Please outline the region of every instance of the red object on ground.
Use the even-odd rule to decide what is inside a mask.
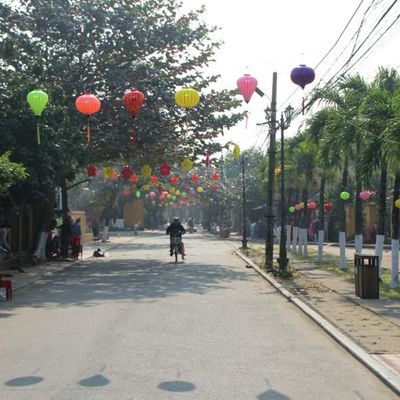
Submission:
[[[0,287],[2,287],[6,289],[6,299],[7,301],[11,301],[12,299],[12,281],[7,279],[3,279],[2,276],[1,272],[0,275]]]

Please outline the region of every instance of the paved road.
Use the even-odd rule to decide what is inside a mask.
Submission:
[[[246,269],[242,261],[232,255],[232,244],[198,235],[186,235],[188,261],[175,265],[167,253],[168,239],[160,234],[141,234],[130,243],[113,250],[108,258],[91,260],[47,277],[17,292],[13,303],[0,303],[0,400],[151,400],[180,399],[225,400],[346,399],[367,400],[396,399],[395,395],[292,305],[279,295],[252,270]]]

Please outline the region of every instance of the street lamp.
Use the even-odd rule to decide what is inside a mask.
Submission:
[[[242,243],[242,247],[243,249],[247,249],[247,241],[246,220],[246,199],[245,178],[245,156],[243,155],[241,160],[242,170],[242,196],[243,222]]]
[[[294,113],[294,109],[289,105],[284,111],[281,115],[279,126],[281,133],[281,152],[280,185],[281,209],[281,221],[280,242],[279,257],[277,260],[279,265],[279,269],[282,273],[286,271],[289,259],[287,258],[286,237],[286,215],[285,192],[285,185],[284,181],[285,177],[284,160],[284,130],[289,127]]]

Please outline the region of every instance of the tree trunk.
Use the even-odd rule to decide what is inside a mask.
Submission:
[[[362,181],[360,173],[359,161],[361,150],[361,141],[359,137],[356,137],[356,155],[355,178],[356,193],[355,202],[355,253],[362,254],[363,230],[363,211],[362,200],[359,195],[362,190]]]
[[[302,201],[304,203],[304,207],[301,213],[300,221],[299,242],[299,250],[298,254],[300,255],[304,255],[304,257],[308,257],[307,239],[308,221],[309,220],[308,215],[308,185],[306,181],[306,185],[303,190]]]
[[[104,225],[102,233],[102,242],[106,242],[108,238],[109,226],[111,218],[112,218],[112,214],[116,199],[117,195],[117,192],[118,191],[114,190],[110,193],[110,197],[103,211],[104,223]]]
[[[390,288],[398,288],[399,286],[398,271],[399,273],[399,217],[400,213],[398,208],[395,205],[395,200],[399,199],[400,193],[400,171],[396,173],[395,177],[393,194],[392,217],[392,226],[391,233],[392,231],[391,242],[391,279]]]
[[[67,216],[69,211],[68,204],[68,194],[67,183],[65,178],[63,178],[60,185],[61,189],[61,195],[62,209],[63,217],[65,217]]]
[[[325,183],[326,179],[324,173],[321,178],[320,187],[319,211],[318,234],[318,249],[317,262],[322,262],[323,260],[323,255],[324,235],[324,227],[325,211],[324,206],[325,206],[324,202],[325,196]]]
[[[346,217],[345,206],[344,201],[340,200],[339,205],[339,234],[340,256],[340,269],[345,270],[347,269],[346,256]],[[348,158],[346,157],[343,170],[342,177],[342,190],[346,190],[348,182]]]
[[[386,162],[382,159],[381,166],[380,186],[379,195],[378,218],[377,232],[376,239],[375,251],[375,255],[379,257],[379,277],[381,277],[381,265],[383,250],[385,230],[386,204],[387,180],[387,166]]]

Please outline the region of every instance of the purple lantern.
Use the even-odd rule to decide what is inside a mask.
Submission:
[[[315,77],[315,73],[313,69],[303,64],[302,64],[298,67],[294,68],[291,72],[291,79],[294,83],[298,85],[303,89],[308,84],[314,81]]]
[[[245,74],[245,75],[237,80],[237,85],[239,93],[244,97],[244,99],[247,103],[249,102],[252,95],[256,89],[257,87],[257,80],[253,77],[248,74]]]

